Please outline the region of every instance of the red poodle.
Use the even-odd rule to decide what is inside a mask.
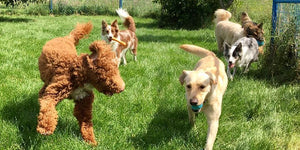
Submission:
[[[74,30],[68,35],[64,37],[55,38],[47,42],[44,46],[40,57],[39,58],[39,67],[41,79],[43,80],[44,84],[39,93],[39,98],[40,110],[38,120],[37,131],[42,134],[49,135],[53,133],[57,125],[58,115],[55,108],[58,103],[64,99],[74,99],[75,104],[74,115],[77,119],[79,123],[82,136],[85,141],[94,145],[97,145],[93,131],[92,116],[92,104],[94,100],[94,95],[92,89],[94,87],[100,92],[109,95],[122,92],[125,88],[125,84],[121,77],[118,69],[118,65],[115,59],[115,53],[112,51],[110,46],[103,41],[96,41],[91,44],[89,48],[92,54],[82,54],[78,56],[75,47],[82,38],[89,34],[93,27],[91,23],[87,23],[85,24],[78,24]]]

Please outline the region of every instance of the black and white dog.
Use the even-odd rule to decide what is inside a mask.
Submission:
[[[258,48],[258,44],[256,40],[257,39],[252,38],[244,37],[242,38],[241,38],[237,41],[231,46],[226,43],[224,43],[224,55],[226,59],[228,64],[227,69],[227,75],[229,79],[233,80],[233,78],[235,74],[236,68],[235,66],[242,67],[244,67],[244,73],[247,73],[252,62],[254,62],[258,61],[258,55],[259,53]],[[233,72],[232,70],[233,68]]]

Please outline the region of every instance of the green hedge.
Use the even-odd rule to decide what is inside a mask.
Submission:
[[[161,5],[161,13],[159,21],[160,26],[163,27],[169,27],[179,29],[177,28],[190,29],[198,29],[202,27],[204,27],[212,22],[213,18],[214,11],[219,8],[221,8],[221,3],[219,2],[226,3],[226,7],[230,7],[228,6],[233,2],[229,0],[173,0],[155,0],[152,2],[160,3]]]

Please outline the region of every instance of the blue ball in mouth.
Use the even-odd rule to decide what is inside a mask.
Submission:
[[[197,111],[201,109],[203,106],[203,104],[199,104],[201,105],[191,105],[191,107],[193,111]]]

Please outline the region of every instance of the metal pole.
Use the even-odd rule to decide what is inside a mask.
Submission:
[[[122,0],[119,0],[119,8],[122,8]]]
[[[49,1],[50,5],[49,7],[50,11],[50,14],[54,13],[53,12],[53,0],[51,0]]]

